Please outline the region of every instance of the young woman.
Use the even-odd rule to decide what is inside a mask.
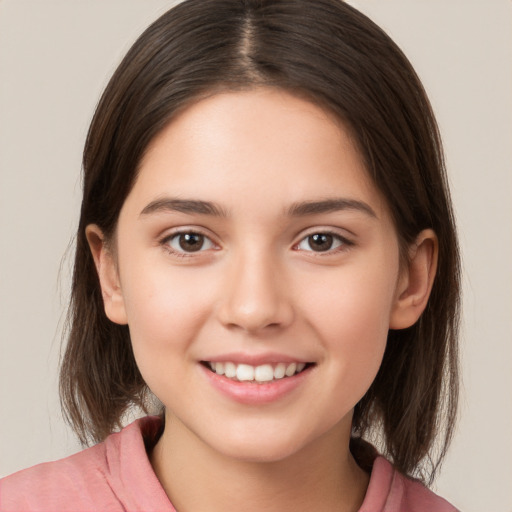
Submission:
[[[409,62],[386,34],[355,9],[339,1],[189,0],[170,10],[145,31],[121,63],[103,95],[91,125],[84,153],[84,195],[78,232],[68,342],[61,375],[61,393],[67,414],[81,440],[100,443],[74,456],[17,473],[0,483],[1,510],[222,510],[451,511],[456,509],[427,489],[448,446],[456,413],[459,268],[457,244],[438,131],[427,97]],[[124,415],[134,404],[148,411],[156,397],[162,405],[160,415],[144,417],[121,430]]]

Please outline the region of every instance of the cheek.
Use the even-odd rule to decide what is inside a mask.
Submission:
[[[201,279],[201,271],[197,269],[174,267],[165,263],[165,259],[161,257],[149,258],[145,262],[135,256],[125,262],[126,271],[121,282],[128,320],[131,328],[141,325],[147,330],[158,329],[166,324],[168,333],[182,326],[187,326],[190,318],[196,316],[203,309],[203,305],[208,299],[208,289],[201,283],[208,283],[207,279]]]
[[[304,311],[309,311],[309,318],[320,327],[335,336],[338,331],[340,336],[344,334],[350,339],[359,337],[371,340],[371,333],[387,333],[389,326],[390,315],[394,302],[396,280],[389,270],[381,272],[373,271],[370,266],[361,265],[361,270],[348,266],[333,272],[320,283],[313,279],[308,283],[304,283],[304,289],[301,295],[307,300],[303,306]]]
[[[326,356],[330,362],[333,382],[337,382],[341,385],[349,383],[360,399],[373,381],[379,369],[386,345],[391,311],[394,302],[395,288],[395,280],[392,272],[370,271],[371,266],[366,266],[364,272],[351,268],[341,269],[332,275],[328,287],[320,288],[311,283],[307,301],[303,306],[304,314],[308,319],[309,325],[323,343]]]
[[[208,291],[203,287],[199,286],[200,280],[191,278],[186,271],[177,272],[165,265],[146,265],[133,270],[122,282],[123,294],[133,348],[137,363],[144,377],[149,372],[155,375],[154,369],[165,364],[167,368],[178,363],[178,358],[168,357],[174,355],[184,357],[187,348],[192,344],[205,320],[207,313],[207,304],[210,300]]]

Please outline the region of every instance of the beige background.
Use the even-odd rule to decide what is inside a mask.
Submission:
[[[56,386],[61,323],[69,285],[70,257],[60,262],[74,233],[80,199],[79,169],[83,142],[95,104],[112,70],[138,34],[173,2],[164,0],[0,0],[0,469],[0,476],[42,461],[59,458],[78,449],[71,434],[61,421]],[[385,28],[410,57],[430,94],[443,133],[460,232],[465,271],[463,359],[464,383],[461,418],[454,442],[435,489],[466,512],[512,511],[512,182],[512,3],[508,0],[359,0],[351,2]]]

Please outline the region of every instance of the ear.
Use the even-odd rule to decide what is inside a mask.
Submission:
[[[433,230],[427,229],[420,232],[415,242],[409,249],[407,266],[402,270],[397,289],[395,303],[391,314],[390,323],[390,329],[402,329],[412,326],[419,318],[426,307],[436,274],[438,257],[438,239]]]
[[[122,325],[127,324],[127,319],[123,297],[115,257],[109,248],[102,231],[97,225],[91,224],[86,227],[86,236],[94,261],[99,278],[101,288],[106,316],[113,322]]]

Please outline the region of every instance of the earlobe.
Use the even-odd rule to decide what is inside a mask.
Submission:
[[[94,261],[98,275],[101,287],[105,312],[107,316],[112,322],[123,325],[127,324],[127,318],[124,304],[124,300],[121,287],[115,258],[105,239],[103,232],[97,225],[91,224],[86,227],[86,236]]]
[[[420,232],[414,244],[410,247],[408,263],[402,274],[398,284],[395,302],[390,319],[390,329],[402,329],[412,326],[420,317],[427,305],[437,269],[438,251],[438,239],[433,230],[427,229]]]

